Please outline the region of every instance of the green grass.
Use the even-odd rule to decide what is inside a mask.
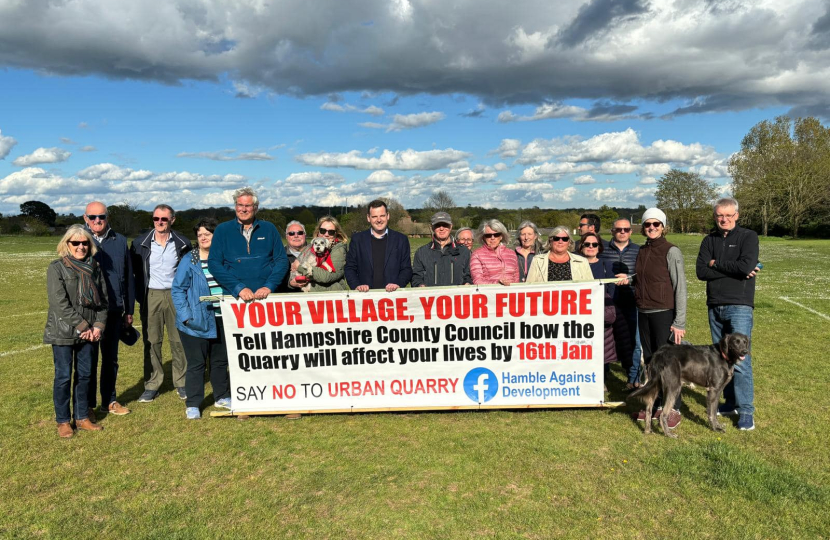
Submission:
[[[830,241],[762,240],[760,259],[766,264],[758,283],[753,352],[757,411],[755,432],[740,432],[731,424],[723,435],[712,432],[705,421],[704,396],[700,389],[684,390],[686,407],[678,441],[657,434],[646,437],[625,411],[555,410],[333,415],[307,416],[296,422],[277,417],[185,421],[184,406],[169,386],[169,365],[163,394],[152,404],[136,403],[143,388],[141,350],[122,346],[119,399],[134,411],[130,416],[102,418],[105,431],[59,441],[55,433],[51,389],[53,371],[50,348],[39,346],[46,314],[45,270],[58,239],[0,237],[0,418],[0,501],[0,537],[70,538],[557,538],[830,538],[830,464],[827,349],[830,338],[830,321],[779,298],[783,296],[830,317]],[[685,255],[689,292],[688,339],[695,343],[709,342],[704,286],[694,278],[694,263],[701,236],[674,236]],[[622,375],[614,368],[610,399],[622,398]]]

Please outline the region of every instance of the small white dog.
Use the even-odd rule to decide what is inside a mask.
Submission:
[[[329,253],[332,247],[332,241],[323,237],[317,237],[312,240],[310,244],[303,249],[297,259],[299,263],[297,270],[291,273],[291,279],[296,279],[298,275],[308,279],[312,274],[313,268],[318,267],[324,268],[327,261],[330,265]],[[309,292],[311,288],[311,283],[306,281],[302,288],[303,292]]]

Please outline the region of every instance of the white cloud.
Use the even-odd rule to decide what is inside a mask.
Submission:
[[[445,118],[444,112],[422,112],[404,115],[397,114],[393,116],[392,121],[386,131],[398,131],[423,127],[439,122]]]
[[[362,109],[356,106],[348,104],[342,105],[338,103],[329,101],[322,104],[320,108],[322,110],[345,113],[346,112],[352,112],[366,114],[373,116],[382,116],[386,112],[381,108],[373,105],[363,108]]]
[[[499,114],[497,118],[498,122],[502,123],[534,121],[549,119],[565,118],[578,119],[586,118],[588,111],[581,107],[566,105],[562,103],[546,103],[537,107],[533,115],[525,116],[516,115],[509,111],[505,111]]]
[[[233,81],[234,93],[235,97],[243,99],[251,99],[255,98],[265,90],[263,87],[256,85],[250,85],[244,82],[237,81]]]
[[[345,178],[341,175],[336,173],[312,172],[302,172],[289,175],[285,180],[286,184],[328,185],[339,185],[345,182]]]
[[[606,204],[633,204],[637,205],[644,201],[653,201],[656,188],[647,188],[636,186],[627,190],[613,187],[605,188],[596,188],[589,191],[589,196],[596,201]]]
[[[71,156],[71,152],[56,147],[48,148],[40,147],[30,154],[18,157],[13,162],[14,165],[24,167],[47,163],[57,163],[66,161]]]
[[[657,184],[657,180],[655,177],[651,176],[644,176],[638,183],[641,185],[653,185]]]
[[[497,149],[491,151],[487,154],[497,154],[504,159],[517,156],[521,146],[521,141],[518,139],[503,139]]]
[[[11,151],[13,147],[17,144],[17,140],[10,136],[6,136],[2,135],[2,130],[0,130],[0,159],[4,159]]]
[[[498,162],[500,163],[496,163],[493,167],[496,171],[504,171],[509,169],[509,167],[506,163]]]
[[[216,161],[269,161],[275,158],[264,152],[246,152],[238,153],[233,149],[224,150],[211,152],[207,151],[197,152],[181,152],[175,156],[181,158],[189,158],[206,159]]]
[[[84,152],[92,152],[97,150],[98,149],[94,146],[89,145],[79,148],[79,151]]]
[[[366,170],[435,170],[449,167],[471,157],[469,153],[448,148],[444,150],[417,151],[410,149],[399,151],[384,150],[379,157],[364,157],[361,151],[355,150],[344,153],[332,153],[324,152],[300,154],[295,158],[298,162],[311,166],[334,167],[345,167]]]
[[[582,175],[574,178],[574,185],[584,185],[596,183],[596,179],[590,175]]]

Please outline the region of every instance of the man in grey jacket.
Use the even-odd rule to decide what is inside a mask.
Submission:
[[[433,232],[433,238],[432,242],[423,246],[416,251],[413,262],[413,274],[412,287],[463,285],[467,285],[472,283],[470,268],[470,252],[468,248],[455,242],[451,235],[452,223],[450,215],[445,212],[436,212],[431,219],[431,225]]]

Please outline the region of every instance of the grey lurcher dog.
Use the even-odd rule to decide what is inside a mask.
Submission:
[[[651,433],[652,408],[659,392],[663,390],[663,411],[670,411],[680,393],[682,382],[692,383],[708,388],[707,399],[707,411],[710,424],[713,430],[721,432],[725,430],[716,417],[718,401],[725,387],[732,378],[735,364],[743,360],[749,351],[749,338],[743,334],[725,334],[717,345],[700,346],[664,344],[654,355],[648,368],[648,382],[630,394],[628,398],[635,397],[643,400],[646,412],[645,425],[645,434]],[[660,425],[664,435],[675,438],[677,435],[669,431],[667,421],[669,414],[660,414]]]

